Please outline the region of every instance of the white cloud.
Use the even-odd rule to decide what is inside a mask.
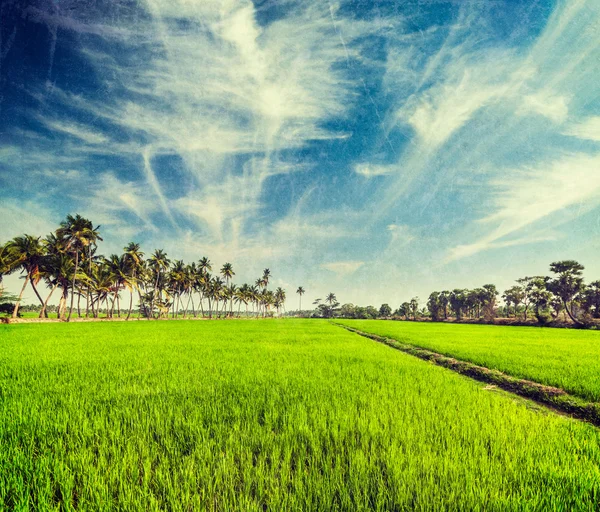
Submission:
[[[95,145],[100,144],[105,144],[109,142],[109,138],[101,134],[91,130],[83,125],[71,122],[64,122],[56,120],[44,120],[44,122],[49,129],[53,131],[57,131],[68,135],[89,144]]]
[[[548,164],[511,171],[504,176],[502,180],[495,180],[492,185],[496,191],[492,199],[493,213],[481,219],[480,223],[484,225],[496,225],[488,234],[471,244],[456,246],[449,251],[450,260],[472,255],[490,248],[503,247],[536,241],[535,237],[525,237],[518,240],[501,240],[555,213],[577,206],[581,212],[600,203],[600,155],[591,155],[583,154],[568,155]]]
[[[380,176],[387,175],[393,172],[395,166],[385,165],[381,165],[366,163],[357,164],[354,168],[355,173],[368,178],[376,176]]]
[[[565,96],[553,95],[550,91],[542,91],[524,96],[520,107],[517,111],[517,114],[522,115],[530,113],[537,113],[551,120],[556,123],[562,123],[567,119],[568,113],[568,105],[569,101]]]
[[[581,123],[571,126],[565,133],[569,135],[577,137],[581,139],[596,141],[600,142],[600,116],[594,116],[586,119]]]
[[[437,148],[447,141],[453,134],[467,123],[473,115],[505,90],[504,86],[489,84],[483,76],[472,77],[472,71],[466,69],[459,83],[455,84],[446,84],[422,96],[408,120],[419,136],[425,148],[429,150]],[[480,72],[485,70],[482,66]]]
[[[340,261],[323,264],[320,267],[335,273],[339,276],[344,277],[348,276],[354,273],[361,267],[364,265],[364,261]]]

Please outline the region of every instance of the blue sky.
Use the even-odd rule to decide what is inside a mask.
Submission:
[[[160,247],[173,257],[191,261],[207,255],[217,266],[231,260],[239,281],[254,280],[265,266],[272,270],[275,285],[287,287],[290,296],[298,285],[306,287],[309,300],[334,290],[342,302],[397,304],[416,295],[425,300],[430,290],[478,286],[491,281],[503,289],[520,276],[545,273],[552,260],[572,258],[584,263],[588,280],[600,278],[600,4],[597,0],[389,1],[257,0],[85,0],[11,1],[0,6],[0,242],[21,233],[46,234],[68,213],[80,213],[103,227],[102,253],[118,252],[128,241],[139,241],[147,253]]]

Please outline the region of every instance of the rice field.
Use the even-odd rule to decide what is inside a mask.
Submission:
[[[523,401],[349,332],[327,322],[315,320],[211,321],[0,325],[0,509],[13,510],[483,510],[596,510],[600,504],[600,431],[589,425],[551,413]]]
[[[499,370],[513,376],[560,388],[574,395],[596,402],[600,401],[600,332],[592,330],[561,329],[484,325],[372,320],[336,320],[336,322],[366,332],[389,338],[493,369]]]

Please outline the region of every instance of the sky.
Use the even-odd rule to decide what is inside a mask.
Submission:
[[[79,213],[101,226],[102,254],[119,253],[130,240],[140,243],[146,254],[163,247],[171,258],[191,262],[207,255],[216,269],[226,261],[233,263],[237,283],[253,282],[267,266],[273,275],[272,284],[288,289],[288,309],[294,305],[296,287],[307,289],[303,305],[332,291],[341,302],[396,306],[416,295],[424,302],[432,290],[474,287],[493,282],[502,290],[520,276],[546,274],[551,261],[574,258],[584,264],[586,280],[600,279],[600,2],[596,0],[403,0],[3,0],[0,11],[0,243],[22,233],[46,236],[69,214]],[[16,275],[4,280],[14,292],[20,286]]]

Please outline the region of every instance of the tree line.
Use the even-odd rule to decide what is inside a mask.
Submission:
[[[518,321],[529,322],[534,318],[537,323],[543,325],[559,320],[561,313],[564,320],[569,319],[576,326],[583,327],[595,325],[600,319],[600,280],[586,284],[583,278],[584,266],[573,260],[565,260],[550,263],[551,276],[536,276],[517,279],[515,284],[502,293],[503,304],[499,304],[498,299],[500,295],[495,285],[487,284],[475,289],[458,289],[431,292],[423,308],[418,297],[413,297],[410,301],[404,302],[394,311],[388,304],[384,304],[378,309],[372,306],[363,307],[352,304],[335,304],[327,309],[319,305],[312,315],[327,317],[335,316],[347,318],[372,319],[377,318],[396,318],[408,320],[428,319],[434,321],[444,321],[483,320],[492,323],[497,317],[512,318]]]
[[[235,274],[231,263],[225,263],[218,272],[213,273],[212,263],[205,257],[188,264],[181,260],[170,260],[164,250],[158,249],[147,257],[142,251],[140,245],[132,242],[125,247],[122,254],[113,254],[108,257],[98,254],[98,243],[102,240],[98,226],[94,226],[91,221],[79,215],[68,215],[57,230],[44,238],[25,234],[0,245],[0,304],[5,309],[9,303],[12,317],[16,319],[26,288],[30,286],[39,302],[39,318],[47,318],[50,300],[55,293],[59,294],[57,317],[68,322],[72,316],[98,318],[102,311],[109,318],[125,316],[128,321],[133,313],[134,295],[138,301],[137,315],[149,319],[185,316],[214,318],[240,316],[243,306],[246,316],[273,316],[273,309],[279,314],[284,307],[286,295],[284,288],[268,289],[272,274],[267,267],[254,283],[238,286],[232,282]],[[21,273],[24,281],[18,296],[6,293],[2,285],[3,276],[17,272]],[[121,304],[121,294],[129,291],[129,304]],[[301,298],[305,288],[299,287],[297,292]]]

